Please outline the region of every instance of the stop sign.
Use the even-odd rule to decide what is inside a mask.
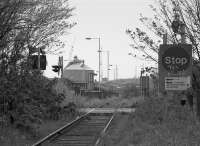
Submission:
[[[162,56],[162,64],[163,66],[168,72],[175,73],[177,72],[186,70],[190,64],[191,58],[190,59],[190,54],[187,54],[189,53],[185,51],[185,49],[178,45],[174,46],[172,46],[166,50],[165,51]]]
[[[191,83],[192,67],[192,45],[188,44],[161,44],[159,50],[159,67],[158,65],[159,71],[158,69],[159,77],[159,90],[162,91],[176,91],[185,90],[191,87]]]

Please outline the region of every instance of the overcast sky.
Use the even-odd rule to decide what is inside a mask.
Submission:
[[[76,7],[72,20],[78,23],[73,29],[69,30],[70,34],[63,37],[63,41],[66,43],[66,47],[63,49],[65,53],[63,55],[65,60],[70,59],[70,54],[78,56],[78,58],[85,60],[85,64],[92,68],[96,71],[98,71],[98,40],[85,40],[86,37],[101,37],[101,47],[104,52],[102,54],[102,63],[103,77],[107,77],[106,69],[107,63],[106,51],[110,51],[110,62],[113,66],[110,72],[110,79],[114,78],[113,70],[116,65],[118,66],[118,78],[132,78],[136,76],[139,76],[140,68],[149,64],[150,62],[141,61],[140,59],[134,58],[128,55],[129,51],[136,54],[139,52],[133,52],[133,49],[128,45],[132,43],[131,42],[130,38],[126,35],[125,31],[127,28],[144,27],[139,20],[140,13],[146,16],[151,16],[153,11],[149,8],[149,4],[154,4],[154,0],[70,0],[70,6]],[[51,65],[57,63],[57,56],[52,56],[48,58],[48,65],[47,70],[45,73],[48,77],[53,77],[57,75],[51,70]],[[66,66],[67,61],[63,62]]]

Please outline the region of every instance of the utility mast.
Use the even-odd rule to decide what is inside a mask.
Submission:
[[[107,51],[107,80],[109,80],[109,72],[110,68],[109,57],[109,51]]]
[[[116,64],[115,70],[115,74],[117,74],[115,76],[117,81],[118,77],[118,66]]]
[[[99,53],[100,56],[99,60],[100,58],[99,62],[100,60],[100,65],[99,69],[100,73],[100,81],[102,81],[103,75],[103,68],[102,70],[103,65],[102,52],[102,47]]]
[[[72,57],[74,49],[75,38],[74,37],[72,44],[69,46],[71,47],[69,51],[68,61],[72,61]]]

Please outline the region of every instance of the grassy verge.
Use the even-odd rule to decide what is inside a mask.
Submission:
[[[69,117],[58,120],[47,120],[42,123],[38,128],[39,129],[35,129],[34,133],[32,135],[30,132],[19,130],[10,126],[6,127],[5,126],[0,128],[0,140],[1,146],[30,146],[37,141],[42,138],[46,136],[50,133],[63,126],[74,119],[74,117]]]
[[[112,146],[170,146],[198,146],[200,143],[200,125],[194,113],[193,113],[188,105],[184,106],[181,106],[179,97],[165,97],[163,98],[149,98],[144,101],[136,110],[134,114],[129,117],[128,123],[124,123],[127,125],[122,131],[125,131],[121,137],[118,133],[118,143],[110,144],[111,142],[107,138],[107,145]],[[111,133],[109,136],[114,137]]]
[[[134,107],[144,99],[140,97],[135,98],[135,97],[130,98],[116,97],[115,96],[107,98],[101,98],[103,99],[97,98],[92,98],[80,96],[77,96],[75,97],[66,98],[66,99],[63,104],[67,105],[70,102],[74,102],[77,106],[79,108],[85,108],[104,107],[109,108],[122,107]]]
[[[9,127],[5,127],[1,128],[0,138],[1,146],[29,146],[38,140],[64,125],[73,119],[73,117],[68,116],[64,118],[59,120],[47,120],[42,123],[35,132],[34,135],[32,135],[24,131],[20,131],[15,128]],[[78,108],[91,107],[101,107],[99,106],[108,107],[119,107],[119,105],[122,107],[131,107],[137,105],[135,104],[139,102],[143,99],[141,98],[127,98],[125,99],[121,97],[114,97],[103,99],[95,98],[91,98],[78,96],[76,97],[72,96],[68,96],[65,100],[63,104],[63,105],[67,105],[70,102],[74,102],[77,106]]]
[[[57,93],[62,93],[65,97],[65,101],[64,99],[63,105],[69,105],[67,104],[71,102],[75,103],[78,108],[99,107],[119,107],[119,105],[122,107],[130,107],[134,105],[137,103],[141,102],[144,99],[141,97],[133,97],[132,95],[128,96],[125,99],[123,93],[122,95],[118,97],[114,96],[105,98],[90,97],[78,96],[74,96],[74,92],[73,90],[68,88],[64,82],[65,81],[61,80],[55,85],[54,89],[55,89]],[[130,93],[128,92],[133,92],[132,89],[132,88],[127,91],[124,92]]]
[[[30,138],[31,137],[27,136],[26,132],[24,132],[20,131],[15,128],[9,127],[1,127],[0,130],[1,130],[0,139],[1,146],[28,146],[26,145],[30,143]]]
[[[29,146],[38,140],[44,137],[53,131],[59,128],[67,123],[73,119],[73,117],[68,117],[63,119],[57,120],[49,120],[43,121],[41,125],[34,131],[34,135],[31,134],[26,131],[19,130],[15,128],[11,127],[0,127],[0,140],[1,146]],[[99,107],[105,107],[109,108],[122,107],[133,107],[137,106],[137,104],[143,100],[143,99],[139,97],[135,98],[136,97],[125,98],[118,96],[120,97],[113,97],[98,99],[100,98],[92,98],[79,96],[75,96],[73,95],[73,91],[66,87],[64,83],[65,82],[57,82],[59,83],[55,85],[54,90],[58,93],[62,93],[65,97],[65,99],[61,106],[69,105],[67,104],[71,103],[75,103],[76,107],[79,108],[85,108],[92,107],[90,108]]]

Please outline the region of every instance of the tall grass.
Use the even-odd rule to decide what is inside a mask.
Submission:
[[[172,97],[167,96],[160,98],[152,98],[146,99],[146,101],[137,109],[133,119],[134,125],[132,130],[132,134],[133,138],[136,137],[141,137],[137,135],[139,133],[142,135],[143,139],[138,142],[137,140],[131,142],[135,143],[139,143],[143,145],[171,145],[176,146],[189,145],[187,146],[196,145],[200,145],[200,125],[197,118],[188,105],[184,106],[180,105],[180,97],[176,96]],[[133,129],[136,128],[137,130]]]
[[[110,130],[104,138],[104,146],[200,146],[200,124],[195,114],[188,105],[182,106],[180,104],[180,100],[181,96],[166,96],[159,98],[158,97],[154,98],[150,97],[146,98],[144,102],[140,103],[140,104],[137,108],[135,113],[131,114],[128,120],[123,122],[126,126],[122,129],[116,126]],[[119,129],[119,133],[115,133],[115,129]],[[120,134],[123,133],[123,135]]]
[[[75,97],[74,92],[69,86],[65,85],[67,84],[65,80],[59,80],[55,86],[54,85],[54,90],[59,94],[63,94],[65,98],[62,104],[63,106],[66,105],[71,102],[75,103],[78,108],[87,108],[104,107],[108,107],[112,108],[119,107],[120,104],[122,108],[123,107],[130,107],[134,105],[135,105],[135,103],[139,102],[144,99],[140,97],[137,97],[131,96],[124,98],[124,96],[123,95],[118,97],[119,96],[115,96],[104,98],[92,97],[80,96],[76,96]]]
[[[102,98],[91,97],[77,96],[72,96],[74,97],[69,97],[65,99],[65,103],[62,104],[66,104],[70,102],[68,101],[74,102],[77,106],[79,108],[96,108],[100,107],[111,108],[117,108],[121,107],[126,108],[133,108],[138,105],[137,104],[143,100],[142,98],[127,98],[112,96],[114,97]]]

